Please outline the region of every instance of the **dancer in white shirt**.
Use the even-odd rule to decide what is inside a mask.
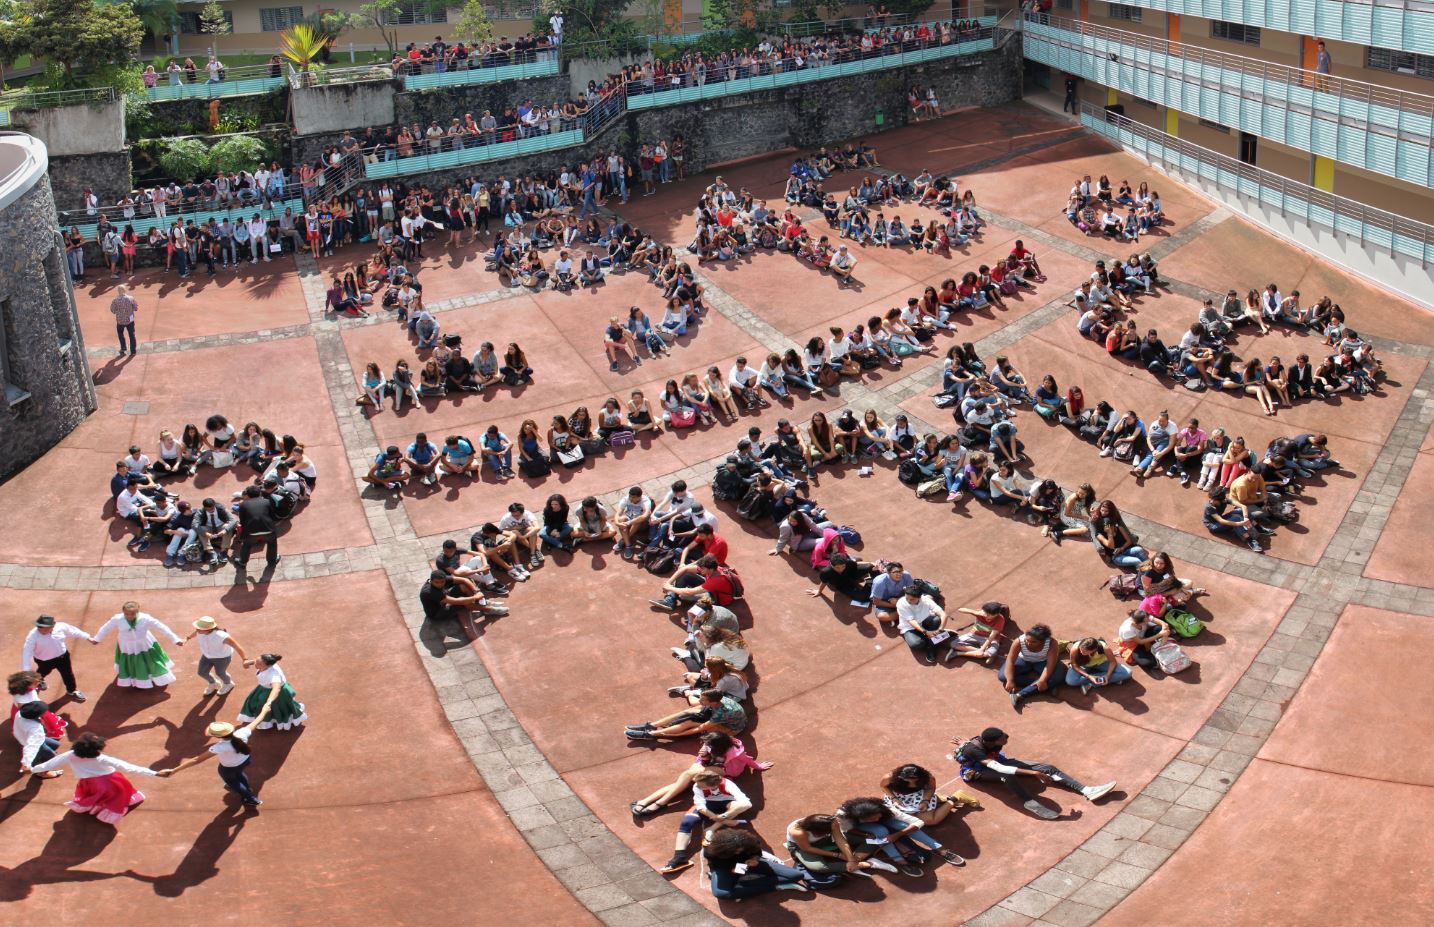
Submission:
[[[217,721],[208,725],[206,733],[217,740],[205,753],[184,761],[174,768],[159,770],[156,775],[166,778],[185,769],[198,765],[216,756],[219,761],[219,775],[227,790],[237,792],[245,805],[257,807],[262,804],[253,790],[247,778],[247,769],[251,761],[249,742],[250,738],[263,719],[262,715],[246,726],[237,729],[230,723]]]
[[[132,601],[124,603],[122,612],[111,617],[90,640],[96,645],[112,631],[118,632],[115,654],[116,683],[123,687],[148,688],[167,685],[175,681],[172,662],[155,636],[156,632],[166,637],[177,646],[183,646],[184,641],[164,624],[150,615],[140,612],[137,603]]]
[[[66,638],[75,637],[93,641],[92,637],[81,629],[47,615],[40,615],[35,622],[35,628],[28,633],[22,648],[21,670],[35,670],[41,678],[40,689],[44,690],[47,686],[43,679],[53,670],[57,670],[71,698],[79,703],[87,700],[85,694],[78,689],[71,663]]]
[[[126,779],[125,773],[155,776],[157,771],[104,754],[106,740],[95,733],[84,733],[76,740],[73,749],[38,765],[23,770],[27,772],[46,773],[68,765],[78,778],[73,799],[65,803],[71,810],[84,814],[93,814],[106,824],[115,825],[128,813],[144,801],[146,797]]]

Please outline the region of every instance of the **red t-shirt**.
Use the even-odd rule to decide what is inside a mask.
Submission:
[[[730,604],[734,600],[733,589],[730,581],[719,573],[715,572],[706,578],[701,588],[711,594],[715,604],[725,606]]]
[[[715,533],[709,537],[698,536],[697,542],[705,554],[709,554],[716,558],[719,564],[725,565],[728,551],[728,543],[719,535]]]

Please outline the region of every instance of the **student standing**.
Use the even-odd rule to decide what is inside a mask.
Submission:
[[[107,741],[95,733],[84,733],[78,738],[72,750],[23,771],[43,774],[67,765],[73,770],[77,778],[74,797],[64,804],[73,811],[83,814],[93,814],[106,824],[115,825],[128,813],[145,801],[145,796],[130,783],[125,773],[155,776],[156,771],[148,767],[136,765],[103,753]]]
[[[254,722],[259,729],[268,729],[274,727],[285,730],[300,726],[307,720],[304,705],[298,701],[282,669],[278,665],[282,656],[265,652],[258,660],[259,668],[256,675],[256,686],[245,700],[237,719],[243,723]],[[246,665],[254,665],[254,661],[245,661]]]
[[[52,670],[57,670],[69,696],[77,702],[85,702],[87,697],[78,689],[66,641],[67,637],[78,637],[94,642],[89,634],[70,624],[56,621],[54,617],[40,614],[35,621],[35,627],[28,634],[22,647],[21,670],[36,670],[41,680],[39,688],[43,690],[48,687],[44,680]]]

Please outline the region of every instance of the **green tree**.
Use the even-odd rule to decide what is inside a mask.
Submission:
[[[257,164],[267,160],[269,152],[264,142],[256,137],[247,135],[237,135],[218,140],[208,152],[209,162],[213,170],[232,173],[253,168]]]
[[[216,0],[209,0],[201,9],[198,16],[201,27],[204,33],[211,35],[225,35],[232,33],[232,26],[226,13],[221,4]]]
[[[191,181],[211,173],[213,169],[210,152],[201,141],[190,138],[168,140],[159,158],[160,164],[165,173],[176,180],[183,182]]]
[[[397,0],[372,0],[360,6],[355,20],[379,31],[387,45],[390,57],[396,53],[398,47],[397,26],[406,7]],[[407,5],[407,9],[416,14],[430,14],[445,10],[450,6],[450,0],[417,0]]]
[[[563,52],[566,57],[584,57],[600,59],[646,51],[646,40],[638,23],[623,16],[632,0],[537,0],[533,23],[534,32],[549,32],[552,12],[560,9],[564,15]]]
[[[495,34],[493,26],[487,15],[483,0],[467,0],[462,9],[456,32],[458,37],[468,42],[481,44],[492,40]]]
[[[174,38],[178,31],[178,8],[176,0],[98,0],[105,4],[129,8],[147,31],[157,43],[167,35],[171,37],[170,50],[178,48]]]
[[[93,0],[34,0],[28,7],[28,15],[0,24],[0,53],[11,63],[22,53],[61,65],[60,83],[71,86],[83,83],[86,77],[108,65],[127,62],[137,53],[145,28],[127,6],[99,5]]]

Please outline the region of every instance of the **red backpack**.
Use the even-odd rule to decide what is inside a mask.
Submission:
[[[727,580],[731,588],[731,595],[732,599],[738,599],[743,597],[744,593],[744,588],[741,580],[736,570],[728,566],[723,565],[719,565],[715,574]]]

